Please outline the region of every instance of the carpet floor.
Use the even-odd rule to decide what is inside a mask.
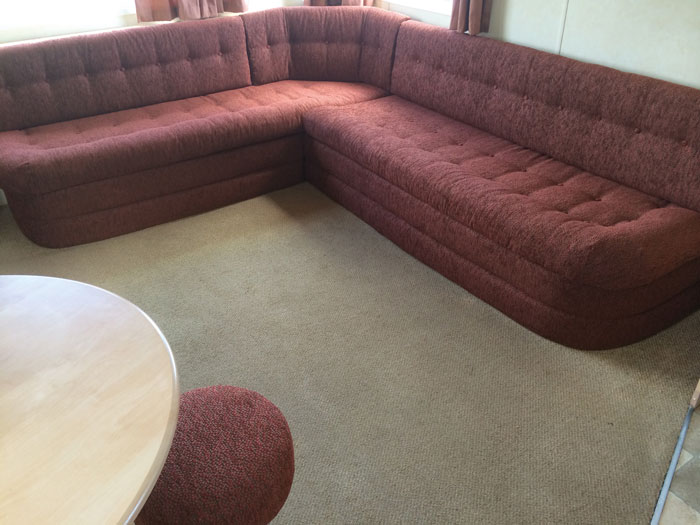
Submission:
[[[6,207],[0,207],[0,273],[42,274],[79,280],[109,289],[142,307],[162,329],[174,352],[183,391],[212,384],[231,384],[257,390],[279,406],[288,419],[295,443],[296,473],[291,493],[275,524],[472,523],[648,523],[695,383],[699,374],[700,311],[644,342],[611,351],[585,352],[565,348],[533,334],[400,250],[365,224],[306,183],[220,210],[105,241],[61,250],[42,249],[29,242],[19,232]]]

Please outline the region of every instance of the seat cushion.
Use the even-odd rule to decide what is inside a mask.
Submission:
[[[41,194],[126,174],[159,167],[301,132],[301,114],[314,106],[349,104],[382,96],[384,92],[380,89],[366,84],[307,81],[283,81],[259,86],[253,86],[90,117],[21,130],[0,132],[0,186],[15,193]]]
[[[566,164],[421,107],[395,96],[341,108],[312,110],[304,115],[304,127],[310,137],[351,159],[393,185],[500,247],[571,282],[602,290],[619,290],[643,287],[700,260],[700,214]],[[697,271],[686,274],[683,280],[697,282],[698,276]],[[431,225],[420,225],[425,232]]]

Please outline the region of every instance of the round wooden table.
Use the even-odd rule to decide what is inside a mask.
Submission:
[[[147,315],[128,301],[102,289],[74,281],[36,276],[0,276],[0,524],[78,523],[101,524],[124,523],[134,519],[156,481],[169,451],[177,419],[179,392],[175,366],[169,346],[159,329]]]

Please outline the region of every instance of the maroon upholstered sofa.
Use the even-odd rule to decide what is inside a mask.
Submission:
[[[233,202],[307,179],[409,252],[530,329],[546,337],[576,348],[599,349],[635,342],[666,327],[700,306],[700,91],[491,40],[459,34],[376,9],[346,8],[283,8],[223,19],[134,30],[0,49],[0,185],[22,230],[39,245],[63,246],[105,238]]]
[[[393,49],[398,26],[406,17],[377,9],[278,9],[278,10],[210,20],[147,27],[0,48],[0,186],[22,231],[38,245],[61,247],[103,239],[246,199],[303,181],[301,114],[314,106],[348,104],[384,96],[389,87]],[[270,36],[259,31],[265,25]]]

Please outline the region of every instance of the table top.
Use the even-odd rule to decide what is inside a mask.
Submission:
[[[125,523],[134,518],[147,498],[161,470],[169,450],[177,419],[179,392],[174,362],[168,343],[150,318],[130,302],[102,289],[74,281],[45,277],[0,275],[0,523],[71,523]]]

